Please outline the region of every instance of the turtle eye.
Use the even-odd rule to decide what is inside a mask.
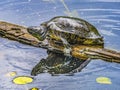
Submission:
[[[42,35],[44,32],[43,28],[40,32]]]

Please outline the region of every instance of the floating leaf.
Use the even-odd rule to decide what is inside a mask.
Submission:
[[[15,78],[14,78],[13,82],[16,84],[27,84],[32,82],[33,80],[33,78],[26,76],[20,76]]]
[[[111,80],[109,78],[105,77],[98,77],[96,80],[97,83],[104,84],[112,84]]]
[[[5,75],[10,77],[11,76],[12,77],[16,75],[17,74],[15,71],[11,72],[10,72]]]
[[[40,89],[39,89],[36,87],[29,89],[32,90],[42,90]]]

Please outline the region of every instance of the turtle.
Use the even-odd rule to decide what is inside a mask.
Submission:
[[[104,44],[103,38],[98,31],[93,25],[82,19],[74,17],[64,16],[58,16],[53,18],[48,21],[41,23],[40,26],[31,26],[27,28],[27,31],[32,35],[41,41],[45,41],[46,40],[49,44],[49,46],[55,47],[53,43],[58,44],[58,46],[64,46],[63,47],[63,49],[64,53],[69,54],[71,51],[71,47],[74,45],[92,45],[90,46],[96,45],[103,46]],[[58,48],[60,47],[56,47]]]

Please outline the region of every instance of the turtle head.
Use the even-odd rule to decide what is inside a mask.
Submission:
[[[31,35],[35,37],[41,41],[43,41],[44,40],[46,35],[46,31],[47,31],[44,26],[31,26],[27,28],[27,30]]]

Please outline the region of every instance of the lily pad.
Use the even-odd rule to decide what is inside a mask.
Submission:
[[[104,84],[112,84],[111,80],[109,78],[105,77],[98,77],[96,80],[97,83]]]
[[[42,90],[37,88],[38,87],[34,87],[29,90]]]
[[[27,84],[33,82],[33,78],[28,76],[21,76],[14,78],[13,82],[16,84]]]

